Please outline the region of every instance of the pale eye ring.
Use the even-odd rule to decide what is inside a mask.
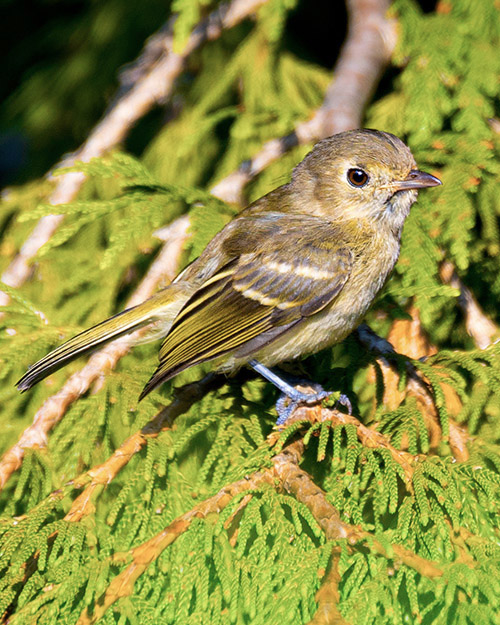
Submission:
[[[368,174],[363,170],[359,168],[352,168],[347,171],[347,178],[349,183],[353,186],[358,188],[362,187],[366,185],[369,179]]]

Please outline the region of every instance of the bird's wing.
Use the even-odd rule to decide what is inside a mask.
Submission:
[[[180,311],[162,345],[159,353],[160,365],[144,389],[141,398],[158,385],[186,368],[242,348],[247,356],[282,334],[305,318],[320,311],[338,295],[349,277],[352,265],[352,253],[330,222],[316,220],[305,220],[300,228],[296,223],[292,228],[257,243],[258,251],[246,252],[220,269],[197,290]]]

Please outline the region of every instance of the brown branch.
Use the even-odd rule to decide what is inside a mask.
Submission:
[[[349,14],[349,32],[334,71],[335,79],[327,91],[324,103],[311,120],[300,125],[296,131],[301,143],[306,143],[339,132],[359,127],[361,123],[363,110],[394,50],[397,40],[396,21],[387,17],[390,0],[346,0]]]
[[[144,328],[121,338],[92,355],[87,363],[81,370],[70,377],[60,391],[48,398],[34,416],[32,425],[25,429],[19,440],[0,458],[0,491],[4,488],[11,474],[21,466],[26,449],[45,446],[48,432],[59,422],[70,405],[89,389],[91,385],[105,372],[115,367],[120,358],[127,354],[130,348],[148,329]],[[151,296],[160,282],[164,279],[172,280],[176,275],[180,256],[186,239],[189,222],[185,216],[171,224],[171,236],[139,286],[127,303],[128,307],[134,306]]]
[[[288,492],[293,494],[295,498],[305,504],[312,513],[315,519],[325,533],[326,538],[330,540],[336,540],[348,538],[349,532],[349,526],[341,521],[340,515],[336,508],[327,501],[325,493],[315,483],[310,476],[298,466],[303,452],[303,442],[300,440],[285,449],[274,458],[274,471],[282,487]],[[343,618],[338,607],[340,602],[339,586],[341,578],[338,568],[338,559],[340,555],[340,547],[336,544],[333,548],[328,571],[316,595],[317,609],[309,625],[349,625]],[[305,417],[309,420],[315,420],[319,411],[315,408],[307,408],[295,411],[294,418],[301,419]],[[336,411],[328,410],[332,414]]]
[[[303,454],[304,448],[302,440],[298,440],[284,449],[273,458],[273,472],[286,492],[293,494],[296,498],[307,506],[329,540],[335,540],[347,538],[349,533],[348,525],[341,521],[339,512],[327,501],[324,491],[316,485],[310,476],[299,467],[299,463]],[[314,408],[305,408],[295,411],[298,412],[304,410],[306,419],[308,411],[314,411]]]
[[[342,522],[336,508],[327,500],[325,492],[317,486],[309,475],[299,467],[304,447],[300,438],[273,457],[271,467],[226,486],[214,496],[202,502],[170,523],[165,529],[141,545],[123,554],[115,554],[112,558],[114,562],[131,562],[111,582],[101,597],[95,602],[92,614],[85,608],[76,625],[90,625],[97,622],[118,599],[131,595],[135,583],[151,563],[155,561],[167,547],[174,543],[177,538],[188,530],[194,519],[217,515],[229,504],[236,495],[268,485],[275,488],[278,486],[306,505],[324,532],[327,539],[332,540],[346,539],[351,548],[360,541],[369,549],[387,558],[399,561],[413,568],[422,575],[433,578],[442,576],[442,570],[432,562],[399,545],[392,545],[393,554],[388,554],[384,546],[367,532],[358,527]],[[337,623],[345,625],[345,621],[336,619],[336,621],[317,621],[327,623]]]
[[[420,556],[400,545],[391,545],[394,555],[388,554],[384,546],[369,533],[363,530],[358,526],[354,526],[341,521],[339,513],[336,509],[328,500],[324,491],[317,486],[309,475],[298,466],[302,451],[300,441],[273,458],[274,472],[287,492],[292,494],[307,507],[324,532],[327,539],[332,540],[346,538],[349,545],[353,546],[361,541],[367,541],[366,547],[376,553],[385,557],[398,560],[414,569],[422,575],[431,578],[442,576],[443,572],[436,564]]]
[[[214,390],[227,382],[224,376],[209,374],[200,381],[188,384],[176,390],[174,400],[146,425],[123,442],[103,464],[97,466],[72,481],[72,488],[80,488],[85,486],[85,490],[75,499],[64,519],[69,522],[77,522],[94,511],[93,497],[96,493],[109,484],[128,463],[134,455],[142,449],[149,439],[156,438],[159,433],[170,428],[177,417],[186,412],[209,391]]]
[[[437,410],[432,393],[424,376],[408,362],[407,367],[408,380],[404,389],[399,390],[399,373],[395,364],[389,357],[397,352],[415,359],[435,354],[437,349],[428,341],[422,328],[418,312],[414,306],[409,311],[412,320],[398,319],[393,322],[387,341],[378,336],[365,325],[358,327],[358,338],[371,351],[380,354],[379,364],[384,378],[384,403],[390,409],[396,409],[407,395],[413,397],[421,411],[428,429],[431,448],[436,448],[443,439],[443,435]],[[467,446],[471,436],[450,417],[448,439],[453,454],[459,462],[465,462],[469,457]],[[442,387],[448,410],[452,415],[457,414],[461,407],[460,399],[450,385],[443,383]]]
[[[328,570],[315,597],[317,604],[317,608],[313,618],[309,621],[308,625],[350,625],[343,617],[339,609],[340,600],[339,585],[341,581],[341,577],[338,568],[338,561],[340,557],[340,548],[336,545],[332,550],[332,555],[330,561]]]
[[[253,158],[241,164],[237,170],[230,174],[211,189],[212,194],[221,199],[231,203],[242,204],[243,187],[259,173],[293,147],[313,142],[339,132],[360,127],[364,108],[375,87],[384,68],[389,61],[397,39],[395,21],[387,18],[386,14],[390,4],[389,0],[347,0],[349,19],[349,33],[333,72],[334,77],[327,91],[323,104],[309,120],[299,123],[290,135],[268,141]]]
[[[440,271],[441,280],[446,283],[459,290],[460,294],[458,301],[459,305],[463,312],[465,319],[465,324],[467,332],[472,338],[476,346],[480,349],[485,349],[500,338],[500,329],[484,314],[472,292],[460,279],[452,263],[446,260],[441,264]]]
[[[137,81],[118,97],[104,117],[94,128],[85,142],[76,152],[55,167],[70,166],[77,161],[87,162],[91,159],[102,155],[123,141],[135,123],[156,105],[164,102],[170,97],[176,80],[183,70],[188,56],[205,42],[218,38],[224,29],[231,28],[253,13],[269,0],[234,0],[221,5],[197,25],[189,37],[182,54],[173,51],[173,20],[150,41],[134,66],[140,71],[128,71],[127,76],[137,76]],[[53,235],[63,219],[63,215],[50,215],[41,218],[17,255],[1,276],[1,281],[12,287],[20,287],[29,277],[31,272],[30,263],[39,250]],[[72,172],[58,177],[56,187],[48,200],[54,206],[70,202],[75,198],[85,180],[84,173]],[[9,300],[7,294],[0,291],[0,306],[8,305]]]
[[[495,133],[500,135],[500,119],[496,118],[491,118],[487,120],[490,126]]]

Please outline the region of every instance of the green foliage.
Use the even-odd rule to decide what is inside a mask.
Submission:
[[[5,103],[0,114],[0,133],[18,137],[21,142],[20,148],[29,151],[29,167],[22,178],[44,175],[64,153],[77,148],[101,116],[117,87],[117,68],[131,60],[139,53],[145,39],[166,19],[169,5],[161,0],[146,0],[142,4],[115,0],[104,3],[84,3],[73,0],[61,3],[32,3],[27,16],[24,8],[8,0],[4,3],[6,27],[4,33],[6,77],[1,98]],[[16,149],[12,149],[9,158],[16,159]],[[12,22],[7,21],[12,16]]]
[[[478,11],[472,2],[440,3],[441,11],[424,15],[413,2],[398,0],[391,9],[403,19],[403,29],[395,59],[403,71],[395,81],[394,90],[374,104],[367,117],[370,126],[389,130],[408,140],[419,164],[435,167],[444,184],[438,198],[421,197],[406,226],[398,272],[401,276],[401,293],[406,296],[413,290],[422,319],[433,341],[440,343],[457,340],[456,322],[452,299],[457,295],[444,289],[439,278],[439,264],[444,256],[455,264],[467,283],[473,285],[476,296],[483,294],[492,301],[499,296],[497,250],[491,238],[496,230],[499,206],[491,195],[500,174],[499,139],[488,122],[498,111],[498,84],[496,78],[500,69],[500,60],[496,51],[500,35],[498,11],[493,2],[482,1]],[[397,293],[395,282],[392,288]]]
[[[176,16],[174,27],[174,51],[178,53],[182,52],[193,29],[201,19],[202,11],[208,8],[212,8],[214,3],[209,0],[173,0],[171,10]]]
[[[410,144],[420,167],[440,175],[444,188],[421,196],[405,227],[401,257],[395,273],[367,320],[381,335],[413,305],[438,353],[421,360],[394,356],[401,396],[394,406],[386,403],[388,384],[380,363],[353,339],[304,361],[308,376],[351,397],[355,417],[320,422],[299,421],[273,433],[275,391],[261,379],[231,378],[176,415],[181,401],[173,388],[200,378],[209,366],[187,371],[139,404],[136,398],[156,363],[156,344],[136,347],[114,370],[71,406],[51,431],[45,447],[30,449],[0,496],[0,618],[14,625],[68,623],[96,613],[113,591],[115,600],[97,621],[101,623],[273,624],[309,622],[316,614],[319,594],[331,570],[338,572],[339,611],[346,622],[372,625],[497,623],[499,610],[500,394],[499,345],[475,349],[458,306],[458,290],[441,282],[441,260],[450,259],[485,311],[498,323],[500,229],[497,185],[500,141],[488,120],[499,112],[498,90],[500,22],[494,1],[442,0],[435,11],[424,14],[413,0],[396,0],[391,10],[400,23],[400,38],[394,60],[398,68],[367,112],[366,125],[394,132]],[[13,386],[26,367],[66,337],[120,310],[149,267],[159,246],[153,231],[187,213],[192,227],[182,263],[193,260],[236,211],[213,197],[208,189],[257,151],[265,140],[287,134],[320,105],[330,76],[327,69],[303,59],[286,48],[287,18],[296,1],[272,0],[259,10],[256,17],[203,47],[189,62],[188,75],[175,88],[183,107],[154,136],[141,157],[118,151],[71,168],[88,176],[77,200],[57,208],[65,221],[32,261],[33,277],[20,290],[1,285],[11,298],[0,318],[2,453],[13,445],[41,406],[82,363],[74,363],[21,396]],[[0,221],[4,268],[37,220],[55,209],[46,202],[54,181],[39,181],[8,191]],[[325,520],[292,479],[280,483],[275,472],[276,454],[285,454],[298,439],[305,445],[299,464],[317,488],[315,498],[338,511],[340,524],[353,534],[333,537],[325,531]],[[256,198],[284,181],[309,146],[293,149],[249,185],[248,198]],[[178,0],[175,45],[181,51],[193,26],[217,2]],[[426,412],[419,397],[406,392],[414,371],[424,376],[433,413]],[[47,80],[42,69],[15,94],[8,106],[24,107],[34,81]],[[40,104],[51,124],[60,98],[47,94]],[[454,438],[462,427],[469,458],[459,458]],[[166,422],[155,431],[159,411],[166,405]],[[88,28],[102,9],[94,6],[86,18]],[[105,462],[109,471],[103,479],[98,470]],[[122,465],[112,472],[109,458]]]

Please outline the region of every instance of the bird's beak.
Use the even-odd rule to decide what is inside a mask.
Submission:
[[[406,179],[399,181],[394,181],[394,188],[396,191],[405,190],[418,189],[437,186],[441,185],[443,183],[438,178],[428,173],[417,170],[411,170]]]

